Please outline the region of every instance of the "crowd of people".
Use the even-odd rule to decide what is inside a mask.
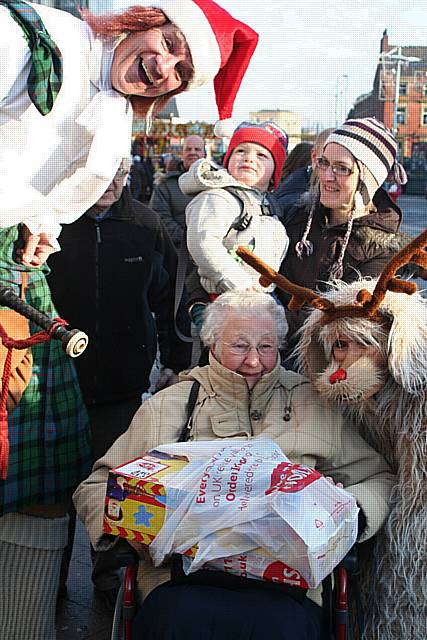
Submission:
[[[114,602],[120,579],[112,558],[118,541],[103,534],[104,501],[109,470],[162,444],[177,441],[185,423],[189,395],[196,382],[198,391],[191,428],[191,440],[270,437],[293,462],[310,465],[355,496],[359,510],[359,543],[381,533],[391,509],[398,470],[396,463],[343,407],[343,397],[324,393],[300,351],[313,316],[308,306],[295,308],[291,289],[278,285],[281,276],[306,289],[324,292],[344,283],[353,288],[360,278],[376,279],[409,239],[399,232],[403,215],[393,195],[406,181],[394,135],[374,117],[350,120],[320,133],[313,145],[302,143],[289,153],[287,134],[272,122],[242,122],[231,133],[222,166],[208,158],[204,139],[193,134],[183,141],[181,157],[157,176],[143,149],[134,147],[130,166],[132,114],[145,116],[147,124],[172,96],[213,81],[221,126],[232,115],[233,103],[258,40],[257,33],[210,0],[155,0],[101,16],[82,10],[82,21],[50,7],[0,0],[0,115],[0,237],[1,277],[17,294],[51,317],[58,314],[90,335],[89,347],[74,366],[53,340],[32,348],[32,369],[21,399],[8,415],[8,465],[0,481],[0,637],[10,640],[54,640],[56,598],[65,594],[77,512],[88,531],[92,545],[94,589],[107,602]],[[141,607],[132,631],[134,640],[264,638],[267,620],[278,640],[327,639],[320,588],[297,596],[291,590],[261,589],[254,579],[232,587],[215,571],[210,582],[177,580],[169,565],[154,568],[144,545],[131,543],[140,560],[138,584]],[[342,329],[324,349],[340,371],[338,382],[362,355],[375,361],[383,381],[387,358],[377,339],[368,343],[357,334],[357,358],[349,355],[350,336]],[[242,246],[280,278],[266,280],[238,254]],[[409,255],[409,270],[425,276],[427,264]],[[391,623],[382,639],[401,640]],[[384,311],[379,332],[391,329]],[[198,340],[204,347],[197,363],[194,358]],[[159,375],[153,384],[152,372],[157,360]],[[30,322],[28,335],[39,330]],[[423,381],[413,393],[424,393]]]

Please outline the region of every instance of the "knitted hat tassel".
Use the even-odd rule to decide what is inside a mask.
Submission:
[[[335,280],[342,279],[344,271],[343,265],[344,257],[348,244],[352,230],[355,212],[355,209],[353,209],[349,220],[347,224],[347,229],[344,237],[342,246],[338,260],[334,263],[330,269],[330,277]]]
[[[408,180],[406,172],[404,168],[400,163],[396,161],[393,166],[393,175],[395,183],[399,185],[403,185],[407,183]]]

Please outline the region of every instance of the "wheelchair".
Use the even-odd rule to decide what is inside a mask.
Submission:
[[[326,625],[330,640],[355,640],[362,637],[364,625],[358,582],[358,565],[357,548],[353,547],[339,565],[334,569],[333,582],[330,575],[323,583],[324,605],[324,612],[326,619]],[[111,640],[132,640],[132,631],[133,621],[137,612],[136,583],[138,564],[135,560],[134,553],[131,549],[129,554],[122,550],[116,559],[117,563],[123,567],[123,578],[116,602],[111,634]],[[355,611],[351,611],[350,602],[350,590],[356,604]],[[352,624],[355,617],[358,635],[354,634],[355,628]]]

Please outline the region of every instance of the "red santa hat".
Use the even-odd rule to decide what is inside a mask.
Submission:
[[[140,4],[160,8],[172,23],[178,27],[184,35],[190,50],[195,71],[187,90],[207,84],[213,80],[220,122],[231,119],[235,99],[243,78],[259,39],[258,34],[247,25],[237,20],[212,0],[145,0]],[[232,135],[225,122],[216,124],[216,134],[220,136]]]

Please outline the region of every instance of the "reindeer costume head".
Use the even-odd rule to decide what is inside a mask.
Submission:
[[[300,309],[305,302],[315,307],[302,328],[300,341],[296,352],[301,369],[310,379],[321,395],[330,401],[339,403],[345,413],[354,415],[356,428],[361,427],[364,435],[388,460],[397,476],[397,481],[393,494],[390,516],[383,535],[377,538],[370,596],[366,640],[425,640],[427,636],[427,301],[417,292],[415,283],[398,279],[395,274],[404,265],[411,263],[427,268],[427,229],[395,256],[377,280],[362,280],[349,284],[336,281],[325,295],[295,285],[263,264],[253,255],[239,249],[237,253],[261,274],[260,283],[266,285],[273,282],[292,296],[289,309]]]

